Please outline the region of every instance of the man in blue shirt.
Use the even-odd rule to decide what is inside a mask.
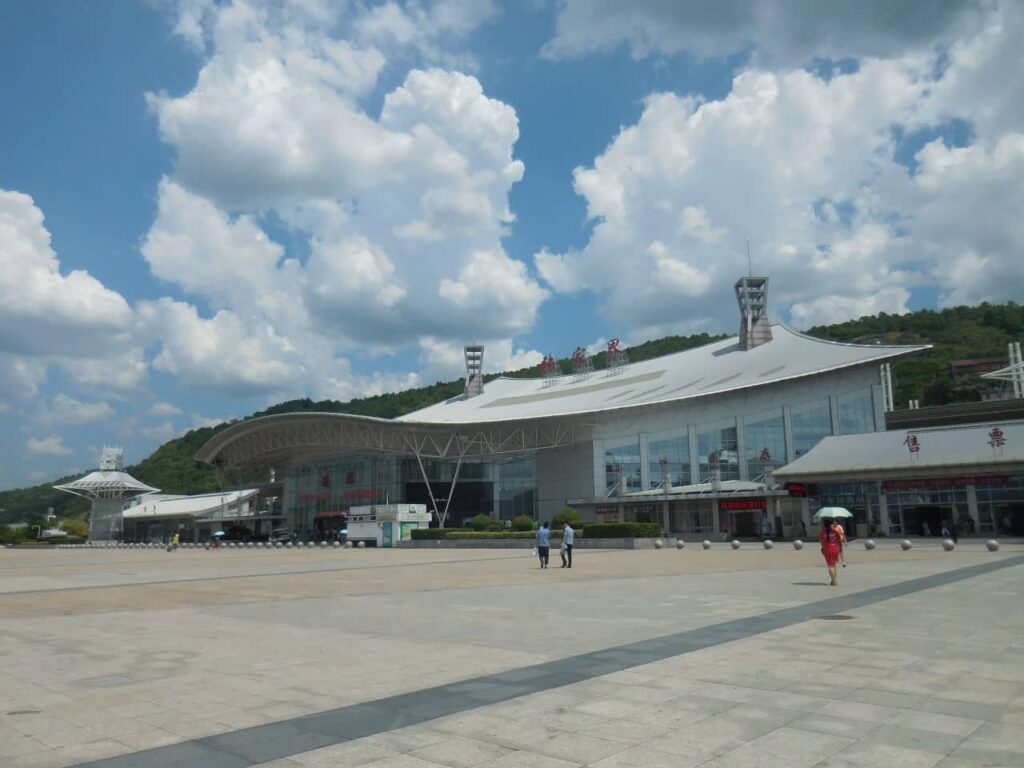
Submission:
[[[548,563],[550,542],[550,531],[548,522],[545,521],[537,533],[537,546],[538,556],[540,560],[540,566],[543,570],[548,567]]]
[[[563,534],[564,536],[563,540],[565,551],[565,559],[567,560],[567,564],[563,562],[563,567],[572,568],[572,556],[574,541],[574,530],[568,522],[564,522]]]

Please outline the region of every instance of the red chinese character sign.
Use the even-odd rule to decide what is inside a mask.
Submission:
[[[607,343],[607,366],[609,375],[615,374],[625,369],[629,362],[628,356],[619,339],[614,337]]]
[[[1003,451],[1003,447],[1006,445],[1007,441],[1005,434],[1001,428],[995,425],[988,433],[988,443],[993,450],[994,455],[1001,455]]]
[[[912,457],[915,457],[920,451],[921,447],[921,443],[916,434],[908,433],[905,438],[902,444],[906,445]]]
[[[540,365],[540,369],[546,386],[550,386],[554,384],[556,380],[562,373],[558,363],[553,355],[549,354],[544,356]]]

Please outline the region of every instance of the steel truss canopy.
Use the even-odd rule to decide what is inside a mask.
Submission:
[[[146,485],[123,471],[110,471],[98,470],[70,483],[52,486],[57,489],[88,498],[103,499],[126,499],[139,495],[157,492],[159,489]]]
[[[208,441],[196,455],[197,460],[227,468],[252,468],[271,467],[282,469],[337,455],[371,452],[431,459],[460,460],[519,454],[539,450],[571,446],[589,438],[593,420],[577,416],[527,419],[475,424],[454,424],[395,421],[347,414],[312,412],[280,414],[251,419],[231,426]]]

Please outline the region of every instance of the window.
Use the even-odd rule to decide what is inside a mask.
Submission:
[[[735,426],[728,426],[718,429],[698,433],[698,457],[701,482],[705,482],[710,478],[711,456],[717,457],[721,481],[739,479],[739,464],[737,450],[737,431]]]
[[[827,399],[792,409],[791,418],[795,457],[802,456],[813,448],[821,439],[832,434],[831,416],[829,403]]]
[[[660,488],[663,484],[663,479],[666,475],[670,486],[690,485],[690,464],[688,436],[685,432],[677,436],[649,442],[649,488]]]
[[[606,480],[605,487],[607,495],[619,495],[635,491],[641,490],[641,480],[640,447],[638,441],[623,443],[606,447],[605,454],[605,464]]]
[[[873,399],[869,390],[863,392],[840,396],[838,409],[839,417],[839,428],[838,433],[842,435],[863,433],[875,431]]]
[[[753,480],[760,477],[769,471],[786,463],[786,449],[783,418],[781,412],[776,415],[756,421],[745,423],[744,427],[747,474],[748,479]]]

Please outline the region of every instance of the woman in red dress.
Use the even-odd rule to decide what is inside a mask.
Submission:
[[[832,586],[837,586],[837,565],[840,555],[840,545],[841,537],[834,527],[832,519],[822,519],[822,531],[819,536],[821,551],[824,557]]]

